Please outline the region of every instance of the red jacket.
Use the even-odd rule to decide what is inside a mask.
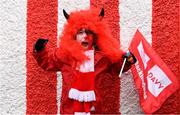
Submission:
[[[94,57],[95,75],[95,79],[94,84],[96,96],[97,96],[96,101],[94,104],[96,111],[95,113],[119,113],[119,107],[120,109],[119,101],[117,101],[120,97],[120,81],[119,74],[122,64],[123,60],[119,60],[119,62],[113,63],[112,63],[108,57],[103,54],[103,52],[99,51],[95,51]],[[70,89],[72,86],[72,84],[75,79],[73,76],[75,70],[74,68],[75,60],[70,59],[69,57],[61,57],[59,50],[61,50],[57,48],[54,50],[50,50],[46,47],[43,51],[39,52],[34,52],[33,54],[39,66],[41,66],[44,70],[49,71],[61,71],[62,75],[62,86],[61,107],[61,114],[66,113],[73,113],[73,107],[72,105],[74,101],[68,98],[68,93]],[[130,65],[125,65],[123,72],[128,71],[126,70],[130,69]]]

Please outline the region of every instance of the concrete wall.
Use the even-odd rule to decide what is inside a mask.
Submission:
[[[27,1],[25,0],[1,0],[0,3],[0,34],[0,87],[0,114],[24,114],[26,111],[26,8],[27,10],[26,5]]]

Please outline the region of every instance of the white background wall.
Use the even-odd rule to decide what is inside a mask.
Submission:
[[[24,114],[26,109],[26,101],[25,103],[26,97],[26,4],[27,0],[0,0],[0,114],[6,115],[9,114]]]
[[[149,43],[152,43],[151,29],[152,19],[152,1],[150,0],[120,0],[119,10],[120,14],[120,31],[121,45],[123,49],[128,50],[131,40],[133,37],[137,29],[141,32]],[[131,72],[132,71],[128,71],[128,72],[123,74],[121,78],[121,89],[120,100],[121,108],[120,106],[121,113],[135,114],[140,113],[138,114],[143,113],[141,109],[139,104],[139,100],[138,93],[137,93]]]

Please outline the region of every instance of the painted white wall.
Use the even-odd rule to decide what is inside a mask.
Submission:
[[[120,7],[119,5],[120,11],[120,28],[121,45],[126,49],[128,48],[132,38],[138,28],[144,36],[151,45],[152,39],[151,35],[152,13],[152,1],[150,0],[121,0],[120,3]]]
[[[127,50],[134,35],[137,29],[141,30],[140,31],[145,37],[150,44],[151,44],[152,40],[151,34],[152,12],[152,1],[150,0],[120,0],[119,8],[120,18],[120,33],[121,45],[124,50]],[[120,104],[121,105],[120,109],[122,114],[132,114],[143,113],[140,107],[139,102],[139,97],[134,84],[133,77],[131,71],[128,71],[128,72],[122,75],[121,78]]]
[[[16,114],[18,115],[25,114],[26,110],[26,5],[27,1],[25,0],[0,0],[0,53],[0,114],[6,115],[9,114]]]

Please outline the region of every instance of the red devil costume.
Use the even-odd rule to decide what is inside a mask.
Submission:
[[[48,49],[48,47],[45,47],[48,40],[44,39],[39,39],[36,43],[34,49],[34,56],[38,63],[44,70],[53,71],[61,71],[62,75],[63,82],[61,102],[61,113],[84,113],[89,114],[92,108],[96,113],[108,113],[107,109],[103,109],[103,105],[102,100],[103,96],[101,87],[104,85],[101,85],[103,78],[111,78],[115,80],[118,79],[119,72],[122,66],[123,58],[127,58],[128,60],[125,66],[124,71],[126,71],[130,68],[131,64],[135,62],[135,58],[132,54],[127,56],[126,56],[124,52],[119,49],[120,47],[117,41],[112,37],[104,20],[103,19],[104,13],[104,9],[100,11],[93,9],[89,10],[83,10],[74,12],[69,15],[63,10],[64,15],[67,20],[62,35],[60,39],[60,47],[52,50]],[[86,39],[86,43],[82,42],[77,42],[77,35],[82,29],[86,36],[91,36],[91,39]],[[110,108],[114,109],[113,106],[115,102],[107,104],[111,104]],[[88,45],[88,48],[84,50],[83,45],[86,47],[87,43]],[[118,107],[115,112],[118,113]]]

